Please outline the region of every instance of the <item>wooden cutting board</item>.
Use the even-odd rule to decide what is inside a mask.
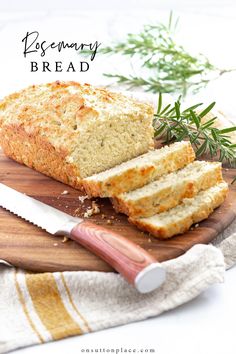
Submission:
[[[83,270],[112,271],[111,267],[91,253],[71,240],[64,242],[61,236],[52,236],[33,225],[0,208],[0,258],[16,266],[33,271],[50,271]],[[101,214],[93,215],[90,220],[118,232],[146,249],[160,261],[171,259],[177,257],[185,252],[195,244],[200,243],[209,243],[219,233],[231,223],[236,216],[236,184],[230,187],[230,192],[224,204],[215,211],[208,219],[184,234],[165,241],[161,241],[139,230],[127,222],[127,217],[123,215],[117,215],[113,209],[108,199],[95,199],[101,210]],[[4,156],[0,149],[0,182],[72,215],[81,216],[92,203],[86,199],[83,204],[79,198],[83,193],[45,176],[13,161]],[[224,178],[230,183],[236,174],[236,169],[224,169]],[[62,193],[68,190],[68,194]]]

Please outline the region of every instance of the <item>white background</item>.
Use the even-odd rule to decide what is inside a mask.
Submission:
[[[1,47],[0,68],[0,97],[31,84],[61,79],[86,81],[98,84],[107,84],[101,73],[105,71],[123,71],[122,62],[115,62],[104,58],[96,60],[88,73],[69,74],[65,73],[29,73],[28,59],[23,58],[23,47],[21,41],[27,31],[39,30],[41,40],[56,41],[63,40],[74,41],[99,40],[106,46],[111,39],[122,38],[126,32],[138,31],[142,24],[167,19],[170,10],[181,17],[177,36],[180,42],[193,53],[202,52],[216,65],[223,68],[236,67],[235,37],[236,33],[236,8],[235,1],[221,0],[176,1],[172,0],[159,1],[155,0],[121,0],[117,1],[107,0],[77,0],[72,1],[46,0],[35,1],[31,0],[0,0],[0,43]],[[236,354],[235,335],[236,301],[236,267],[227,272],[225,284],[216,285],[189,303],[156,318],[141,322],[48,344],[16,351],[20,354],[39,353],[77,353],[86,348],[131,348],[142,349],[155,348],[157,354]],[[235,117],[236,103],[235,95],[236,73],[231,73],[214,82],[194,100],[201,98],[206,102],[217,101],[218,106],[231,116]],[[78,60],[75,53],[54,54],[46,58],[51,61],[58,60]]]

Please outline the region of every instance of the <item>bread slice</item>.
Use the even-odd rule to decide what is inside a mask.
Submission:
[[[217,162],[195,161],[179,171],[168,174],[155,181],[148,184],[141,188],[125,193],[120,194],[112,199],[113,204],[117,212],[121,212],[133,217],[146,217],[166,211],[176,206],[185,198],[190,198],[197,194],[199,191],[207,189],[223,180],[222,177],[221,164]]]
[[[87,194],[94,197],[111,197],[115,195],[141,187],[163,175],[182,168],[194,160],[195,154],[191,145],[189,142],[178,142],[147,153],[134,159],[113,168],[109,170],[89,177],[82,180],[82,184]]]
[[[213,211],[216,208],[223,203],[228,191],[228,186],[226,182],[222,182],[206,190],[199,193],[193,198],[187,198],[183,200],[183,203],[165,212],[146,218],[134,218],[130,217],[129,221],[134,224],[140,229],[149,232],[153,235],[161,239],[166,239],[178,234],[183,233],[189,229],[191,225],[207,218]]]
[[[103,88],[97,88],[87,84],[80,84],[76,82],[57,82],[40,85],[34,85],[7,97],[0,103],[0,144],[7,155],[15,160],[74,187],[80,187],[80,179],[108,169],[123,162],[145,153],[154,148],[152,123],[154,110],[152,105],[142,103],[119,93],[111,92]]]

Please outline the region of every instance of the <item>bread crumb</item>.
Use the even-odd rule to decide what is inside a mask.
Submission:
[[[53,246],[58,246],[58,243],[54,243]]]
[[[152,242],[150,238],[149,237],[148,241],[150,244]]]
[[[68,241],[70,239],[67,237],[65,235],[61,242],[64,243]]]
[[[111,216],[111,219],[114,220],[115,218],[115,216]]]
[[[107,224],[112,225],[112,223],[110,219],[108,219],[107,222]]]
[[[199,227],[199,224],[197,224],[199,223],[195,224],[195,228]]]
[[[61,193],[61,195],[65,195],[69,194],[69,191],[65,190]]]
[[[78,197],[79,201],[83,204],[84,202],[84,200],[88,199],[88,195],[84,195],[86,196],[80,196]]]
[[[88,208],[84,214],[83,213],[84,218],[88,218],[93,215],[93,211],[92,208]]]
[[[100,213],[100,209],[98,205],[95,201],[92,201],[92,207],[89,207],[84,214],[84,217],[87,218],[91,217],[93,215],[98,214]]]
[[[100,213],[100,209],[98,205],[95,201],[92,201],[92,206],[93,214],[99,214]]]
[[[105,219],[106,217],[105,213],[104,215],[103,213],[101,216],[102,219]]]

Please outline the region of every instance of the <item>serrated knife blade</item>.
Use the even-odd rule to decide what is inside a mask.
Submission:
[[[0,206],[6,209],[20,217],[28,221],[45,230],[49,233],[55,235],[65,234],[70,233],[70,230],[77,224],[83,221],[83,219],[70,216],[70,215],[65,213],[37,200],[15,190],[1,183],[0,184]]]
[[[51,234],[55,235],[60,234],[65,234],[104,260],[120,273],[124,276],[124,278],[140,292],[145,293],[152,291],[160,286],[165,280],[165,269],[157,262],[155,258],[139,246],[122,236],[110,230],[94,224],[89,221],[74,217],[45,204],[0,183],[0,206],[6,209],[20,217],[44,229]]]

